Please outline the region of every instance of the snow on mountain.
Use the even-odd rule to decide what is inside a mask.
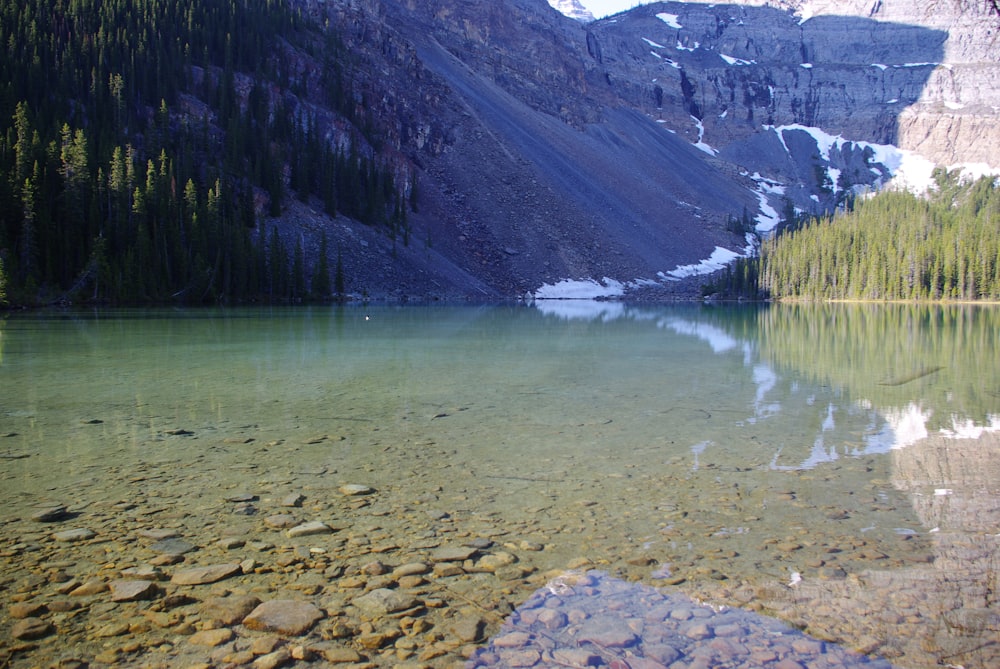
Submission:
[[[595,16],[591,12],[591,11],[577,0],[549,0],[549,4],[555,9],[569,17],[585,23],[595,20]]]

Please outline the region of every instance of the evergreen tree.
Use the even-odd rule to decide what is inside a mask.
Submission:
[[[312,278],[311,287],[313,296],[320,299],[325,299],[329,297],[331,293],[331,287],[328,256],[328,244],[326,232],[324,231],[321,238],[320,250],[316,268]]]
[[[936,192],[922,198],[906,192],[887,191],[855,203],[853,209],[837,216],[809,221],[797,230],[790,229],[763,244],[759,261],[759,286],[765,295],[781,298],[895,300],[936,299],[982,300],[1000,298],[997,266],[1000,261],[1000,217],[994,215],[1000,205],[1000,185],[992,176],[970,183],[962,182],[956,175],[938,171]]]
[[[251,299],[280,287],[281,299],[303,291],[305,264],[273,257],[268,239],[251,238],[249,232],[258,222],[254,195],[266,193],[271,215],[281,214],[291,169],[291,188],[302,201],[318,196],[328,214],[345,213],[372,225],[400,226],[394,207],[399,195],[385,166],[372,150],[372,128],[355,109],[350,72],[341,42],[333,32],[311,24],[285,0],[256,2],[154,0],[20,0],[0,6],[0,33],[8,50],[0,63],[0,254],[4,254],[8,294],[31,301],[41,293],[125,301],[161,299]],[[346,152],[326,142],[314,114],[305,111],[325,102],[328,95],[356,129]],[[278,39],[288,48],[316,54],[315,45],[327,44],[320,75],[296,74],[282,62]],[[195,97],[208,109],[197,119],[188,110]],[[247,97],[235,84],[248,78],[254,82]]]

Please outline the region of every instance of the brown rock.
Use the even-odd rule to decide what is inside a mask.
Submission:
[[[258,631],[274,632],[287,635],[296,636],[307,632],[325,615],[318,608],[307,602],[292,600],[272,600],[258,605],[242,622],[247,628]]]

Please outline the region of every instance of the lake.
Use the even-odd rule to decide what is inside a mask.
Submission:
[[[65,311],[8,314],[0,322],[0,572],[2,618],[10,632],[0,644],[0,658],[13,666],[106,662],[150,666],[239,663],[276,653],[288,661],[384,666],[673,666],[852,666],[827,651],[855,650],[902,667],[1000,667],[1000,310],[994,307],[910,305],[665,306],[542,300],[534,305],[335,307]],[[273,600],[309,607],[299,629],[249,610]],[[618,638],[583,633],[598,612],[618,611],[630,631]],[[769,621],[775,618],[808,635],[775,648]],[[192,585],[193,567],[233,566]],[[715,620],[726,609],[747,618]],[[536,626],[517,637],[517,621]]]

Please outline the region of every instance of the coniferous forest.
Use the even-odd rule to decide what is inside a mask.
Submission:
[[[707,290],[733,296],[828,300],[1000,300],[1000,183],[992,176],[970,182],[940,169],[936,174],[936,187],[922,198],[905,191],[889,190],[853,202],[845,212],[819,219],[790,222],[784,230],[762,243],[759,258],[743,259],[729,267],[718,283]]]
[[[366,127],[349,84],[336,35],[319,29],[280,0],[20,0],[2,3],[0,11],[0,225],[0,299],[23,304],[83,300],[135,303],[172,300],[191,302],[326,297],[330,292],[329,269],[323,260],[307,268],[299,248],[288,248],[277,234],[265,235],[261,217],[279,215],[288,197],[318,198],[328,214],[341,214],[397,232],[405,222],[404,198],[390,171],[363,142],[328,142],[306,98],[337,112],[353,127]],[[307,81],[282,53],[300,51],[323,65],[313,81]]]

